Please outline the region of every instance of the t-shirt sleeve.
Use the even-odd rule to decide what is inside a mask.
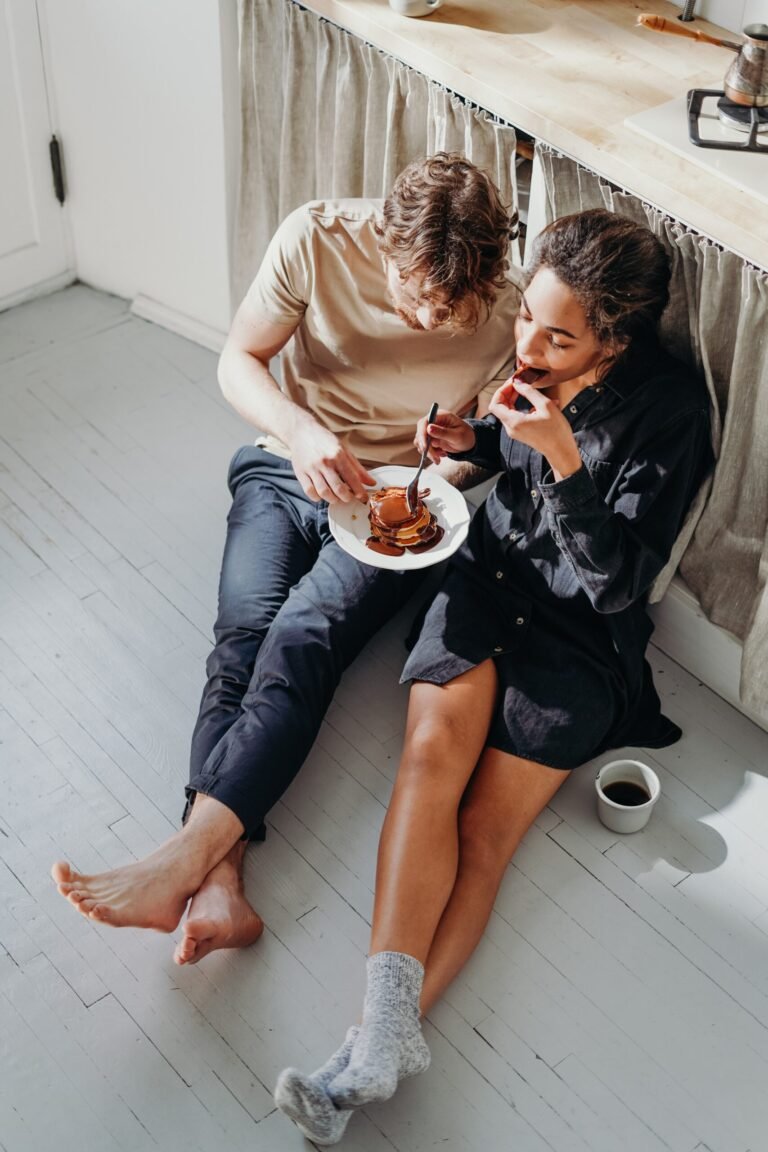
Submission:
[[[478,394],[477,411],[479,416],[484,416],[488,410],[488,404],[499,387],[514,373],[516,365],[515,320],[519,311],[524,283],[524,277],[516,270],[507,272],[508,284],[497,300],[496,307],[500,320],[508,334],[508,347],[505,355],[498,361],[492,374]]]
[[[272,320],[280,324],[294,324],[302,318],[307,307],[310,291],[310,253],[312,219],[308,205],[303,205],[285,218],[270,242],[259,270],[247,293],[246,299],[254,307],[262,311]]]

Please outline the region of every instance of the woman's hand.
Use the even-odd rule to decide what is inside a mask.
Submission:
[[[521,442],[538,451],[547,458],[557,481],[579,471],[582,463],[577,444],[570,425],[556,402],[535,387],[517,380],[507,380],[496,392],[490,401],[489,410],[500,422],[510,438]],[[532,410],[524,412],[518,411],[513,407],[518,393],[532,404]]]
[[[356,498],[365,503],[367,496],[365,485],[375,485],[375,480],[354,455],[348,451],[334,434],[311,418],[299,420],[290,441],[291,458],[296,475],[307,496],[314,501],[325,500],[331,503],[347,503]]]
[[[428,424],[425,416],[418,422],[414,443],[419,452],[423,454],[426,444],[426,436],[430,438],[428,457],[434,463],[439,463],[448,453],[465,452],[475,445],[475,435],[472,429],[462,418],[451,412],[439,409],[433,423]]]

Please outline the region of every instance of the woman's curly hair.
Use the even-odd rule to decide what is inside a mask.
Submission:
[[[535,240],[527,272],[529,281],[540,268],[548,268],[569,288],[583,309],[590,329],[602,345],[620,350],[629,347],[637,338],[654,336],[669,298],[670,266],[665,248],[648,228],[618,214],[602,209],[594,209],[558,218],[548,225]]]
[[[423,277],[422,296],[445,304],[461,327],[475,328],[490,315],[498,290],[504,286],[510,241],[517,235],[517,214],[506,209],[491,178],[460,154],[441,152],[411,163],[401,172],[384,204],[382,221],[376,227],[381,253],[394,264],[403,283],[415,274]]]

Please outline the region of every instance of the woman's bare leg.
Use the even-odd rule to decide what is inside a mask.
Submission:
[[[552,798],[570,773],[506,754],[496,749],[485,749],[467,790],[459,816],[459,864],[454,887],[433,939],[427,960],[421,999],[422,1015],[430,1010],[473,953],[487,924],[504,872],[517,847],[535,819]]]
[[[380,837],[370,954],[386,951],[405,953],[425,964],[436,929],[456,881],[459,853],[458,812],[461,799],[483,749],[495,701],[498,679],[493,661],[487,661],[442,686],[418,682],[411,688],[403,755]]]
[[[496,667],[489,660],[443,686],[417,682],[411,690],[404,748],[398,775],[380,839],[373,921],[362,1022],[345,1069],[329,1083],[326,1094],[338,1111],[389,1098],[401,1079],[421,1072],[429,1066],[430,1054],[421,1032],[419,1010],[425,963],[435,931],[455,883],[458,863],[458,812],[462,796],[484,745],[497,691]],[[309,1124],[304,1129],[315,1132],[316,1108]]]

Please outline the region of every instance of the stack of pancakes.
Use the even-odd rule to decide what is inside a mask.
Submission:
[[[401,555],[406,549],[410,551],[421,551],[433,546],[442,538],[443,531],[438,525],[435,515],[430,512],[424,502],[424,497],[430,494],[428,489],[418,494],[415,511],[410,510],[405,487],[391,486],[375,490],[369,497],[369,519],[372,534],[365,543],[369,548],[387,555]]]

